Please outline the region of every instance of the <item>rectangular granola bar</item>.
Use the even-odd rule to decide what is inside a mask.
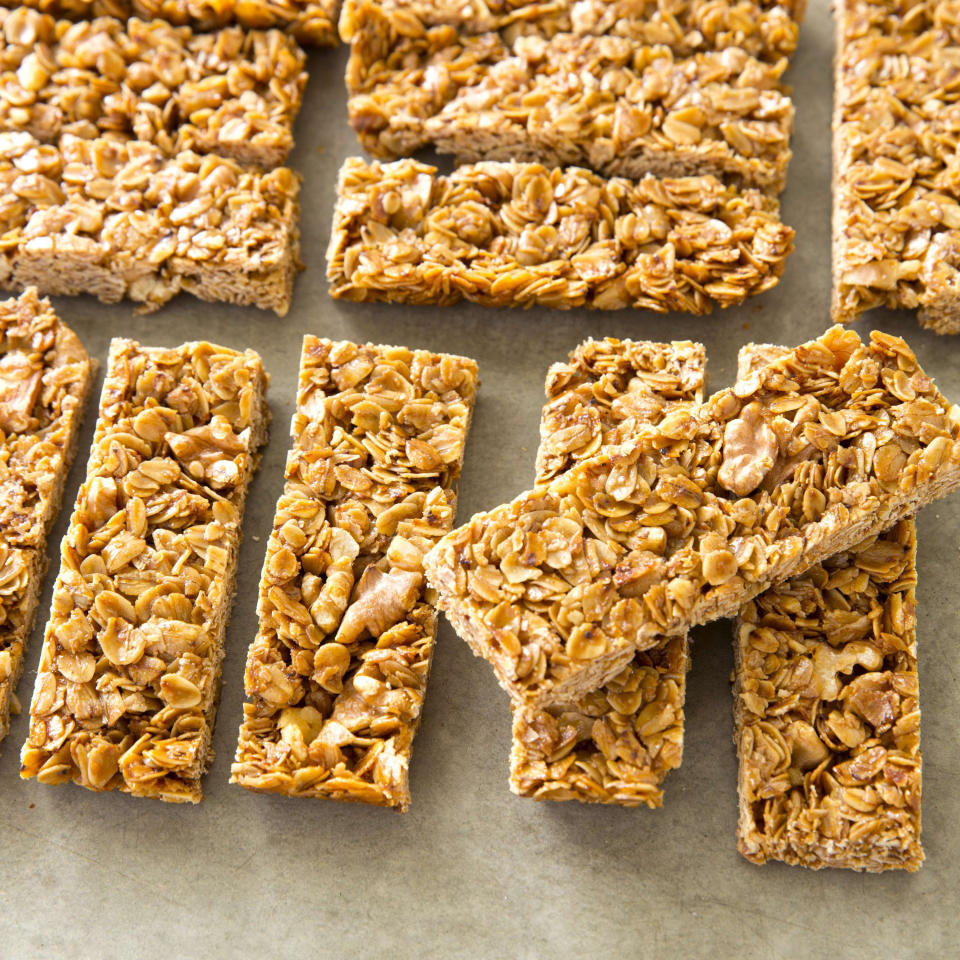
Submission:
[[[635,308],[704,314],[716,304],[728,307],[777,284],[792,246],[793,231],[780,222],[777,201],[756,190],[739,190],[709,176],[672,179],[606,179],[581,168],[547,168],[539,164],[487,162],[456,168],[449,176],[413,159],[383,164],[350,157],[341,168],[331,239],[327,254],[331,296],[353,300],[449,304],[465,299],[491,306],[547,306],[564,309],[582,306],[600,309]]]
[[[0,303],[0,546],[0,742],[8,734],[10,711],[16,707],[16,686],[22,672],[25,647],[33,625],[46,564],[46,536],[59,509],[65,480],[74,456],[83,411],[92,384],[94,366],[78,338],[56,315],[47,300],[40,300],[32,288],[17,299]]]
[[[407,156],[428,147],[454,155],[458,163],[492,160],[540,161],[552,166],[579,164],[613,177],[712,175],[776,193],[784,187],[794,106],[779,82],[788,62],[763,63],[736,47],[678,58],[665,46],[641,46],[623,37],[563,34],[508,39],[496,32],[464,37],[451,26],[428,27],[407,11],[399,15],[367,0],[352,6],[351,49],[346,78],[350,121],[365,152],[384,159]]]
[[[254,305],[284,315],[289,307],[294,276],[299,266],[299,177],[284,167],[262,174],[221,157],[186,152],[169,159],[153,144],[63,136],[57,146],[42,144],[26,133],[0,132],[0,287],[16,289],[32,285],[49,294],[91,293],[106,303],[128,298],[155,309],[182,289],[202,299]]]
[[[265,441],[269,414],[265,399],[267,377],[258,354],[193,342],[173,349],[145,348],[131,340],[112,341],[93,446],[65,540],[31,706],[30,733],[21,755],[21,776],[47,783],[73,782],[93,790],[119,789],[133,795],[182,803],[202,800],[201,778],[213,756],[210,743],[218,698],[225,631],[233,596],[242,515],[247,489]]]
[[[478,380],[476,362],[466,358],[404,348],[328,341],[309,336],[304,339],[297,409],[292,422],[293,444],[263,568],[258,609],[261,625],[248,653],[245,680],[247,696],[231,781],[257,791],[354,801],[406,809],[410,800],[408,776],[413,740],[419,725],[436,633],[437,614],[422,571],[423,556],[453,524],[457,487]]]
[[[542,800],[566,800],[660,807],[663,795],[660,785],[668,772],[681,764],[683,741],[683,708],[690,644],[686,636],[668,638],[647,651],[638,652],[626,668],[604,686],[578,700],[541,709],[513,705],[510,789],[520,795]],[[538,482],[546,482],[581,459],[624,441],[640,424],[658,422],[677,401],[701,402],[704,382],[705,354],[702,345],[689,342],[659,343],[607,340],[582,343],[566,363],[552,366],[546,380],[547,403],[541,416],[541,444],[538,453]]]
[[[246,29],[278,28],[290,33],[299,41],[307,45],[333,46],[338,43],[337,24],[341,0],[204,0],[27,0],[23,2],[0,0],[0,6],[11,8],[26,7],[56,16],[77,20],[108,16],[124,20],[134,16],[167,21],[177,25],[188,25],[199,31],[209,31],[235,24]]]
[[[834,123],[833,318],[840,321],[854,321],[862,311],[881,306],[919,310],[920,324],[941,333],[960,333],[960,191],[956,179],[956,125],[960,110],[960,90],[956,84],[958,29],[954,5],[930,0],[907,4],[889,0],[838,0],[836,7],[837,45]]]
[[[12,10],[0,9],[0,34],[4,40],[0,62],[0,83],[10,95],[0,100],[0,130],[24,130],[44,142],[55,143],[65,132],[92,139],[104,135],[153,143],[171,157],[185,150],[211,153],[267,168],[283,164],[293,145],[292,130],[307,79],[304,54],[294,40],[278,31],[245,31],[238,27],[202,34],[161,21],[119,20],[109,17],[74,24],[22,7]]]
[[[876,534],[925,505],[960,488],[960,410],[939,393],[903,340],[875,331],[866,345],[851,331],[835,327],[701,405],[668,412],[658,425],[638,427],[634,437],[613,451],[587,460],[549,483],[473,519],[444,538],[425,560],[427,575],[453,625],[478,655],[490,660],[502,685],[521,705],[546,706],[586,694],[618,674],[634,655],[666,636],[681,635],[696,624],[731,615],[755,595]]]

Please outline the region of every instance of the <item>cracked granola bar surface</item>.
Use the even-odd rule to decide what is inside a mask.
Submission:
[[[490,660],[502,686],[522,705],[547,706],[587,693],[614,677],[637,651],[698,624],[729,615],[766,588],[801,573],[824,558],[847,549],[960,487],[960,411],[940,394],[903,340],[876,331],[865,344],[854,332],[835,327],[701,405],[670,412],[657,424],[638,428],[633,439],[492,511],[481,513],[443,539],[426,558],[426,571],[443,610],[476,654]]]
[[[42,141],[55,143],[64,132],[92,139],[102,135],[151,142],[171,156],[190,149],[268,168],[283,163],[293,145],[292,126],[299,109],[306,80],[305,56],[294,40],[277,31],[245,31],[237,27],[201,34],[160,21],[101,19],[71,24],[20,6],[17,10],[0,9],[0,31],[5,41],[0,56],[0,83],[8,95],[0,101],[0,129],[25,131]]]
[[[21,754],[21,776],[45,783],[73,782],[95,791],[118,789],[136,796],[193,803],[202,799],[201,778],[213,756],[210,743],[217,704],[226,625],[232,600],[244,501],[267,431],[266,376],[258,355],[200,342],[169,349],[145,348],[130,340],[113,340],[91,452],[66,535],[30,711],[30,732]]]
[[[940,333],[960,333],[960,188],[956,176],[957,119],[960,114],[960,91],[956,82],[956,47],[960,40],[960,3],[935,0],[906,4],[890,0],[841,0],[836,5],[837,52],[835,66],[833,233],[833,315],[835,320],[854,321],[863,311],[879,306],[919,310],[919,323]]]
[[[32,288],[16,299],[0,303],[0,516],[0,741],[8,733],[10,712],[16,707],[16,686],[22,671],[25,648],[34,620],[46,564],[46,538],[60,505],[65,480],[73,459],[80,424],[93,379],[94,366],[78,338],[59,320],[47,300],[40,300]]]
[[[740,191],[708,176],[670,179],[606,179],[581,168],[548,168],[535,163],[482,162],[441,176],[434,167],[408,159],[384,164],[351,158],[341,168],[332,234],[327,256],[332,296],[354,300],[449,304],[465,299],[491,306],[590,307],[600,309],[636,308],[708,313],[715,304],[728,307],[777,284],[792,246],[793,231],[780,222],[777,202],[756,190]]]
[[[253,790],[305,797],[322,797],[406,809],[410,800],[408,778],[413,739],[419,726],[436,633],[437,613],[423,575],[423,555],[452,527],[464,447],[478,383],[476,363],[468,358],[402,348],[308,338],[304,341],[297,408],[292,425],[294,444],[287,461],[285,490],[278,503],[260,584],[258,634],[248,653],[245,682],[247,696],[231,781]]]
[[[349,119],[367,153],[385,159],[407,156],[427,147],[455,155],[458,163],[492,160],[540,161],[552,166],[577,163],[609,176],[674,176],[710,174],[774,192],[781,190],[785,181],[794,106],[779,82],[788,60],[767,64],[734,47],[679,58],[666,46],[641,46],[623,37],[564,34],[507,38],[496,32],[463,36],[452,26],[426,27],[407,12],[401,17],[367,1],[355,6],[347,75]]]
[[[566,800],[660,807],[664,795],[661,785],[667,773],[681,764],[683,744],[683,709],[690,643],[685,636],[670,638],[635,656],[626,668],[606,685],[577,700],[542,709],[513,706],[510,784],[515,793],[541,800]],[[537,458],[539,482],[544,482],[588,456],[623,441],[640,424],[658,422],[674,403],[702,401],[706,360],[703,345],[687,342],[663,344],[608,339],[581,344],[566,363],[553,364],[546,379],[547,402],[541,416],[541,443]]]
[[[0,287],[18,289],[34,284],[44,293],[73,295],[87,292],[108,303],[128,298],[152,310],[183,290],[205,300],[255,305],[283,316],[289,308],[294,277],[299,267],[299,178],[286,167],[260,173],[222,157],[185,152],[171,159],[152,143],[64,135],[56,146],[39,142],[25,132],[0,131]]]

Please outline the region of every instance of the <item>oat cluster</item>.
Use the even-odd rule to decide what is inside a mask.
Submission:
[[[413,740],[418,729],[436,634],[437,614],[423,575],[423,557],[452,526],[464,447],[478,383],[476,362],[465,358],[403,348],[308,338],[304,341],[296,412],[292,421],[293,447],[288,457],[284,492],[278,503],[260,584],[258,634],[248,653],[244,684],[248,695],[231,780],[249,789],[295,796],[318,796],[406,809],[409,802],[408,772]]]
[[[843,321],[855,320],[862,311],[878,306],[919,310],[920,324],[941,333],[960,333],[960,299],[957,294],[960,265],[960,191],[956,176],[957,124],[960,94],[956,80],[956,45],[960,40],[960,4],[952,0],[924,0],[907,4],[893,0],[844,0],[837,4],[838,47],[834,123],[834,318]]]
[[[121,21],[108,17],[74,23],[56,19],[22,6],[14,10],[0,9],[0,31],[4,41],[0,55],[0,130],[26,131],[44,142],[56,143],[64,132],[91,139],[102,136],[151,142],[172,157],[184,150],[209,153],[268,168],[283,164],[293,144],[292,129],[306,82],[305,55],[293,39],[278,31],[245,31],[237,27],[201,34],[160,21]]]
[[[113,340],[87,472],[65,538],[31,706],[29,736],[21,755],[21,776],[52,784],[71,781],[93,790],[115,790],[176,802],[197,802],[202,798],[200,779],[212,757],[210,742],[218,694],[224,635],[232,599],[244,500],[267,431],[266,378],[259,356],[194,342],[172,349],[144,348],[130,340]]]
[[[32,288],[16,299],[0,303],[0,741],[8,734],[10,711],[18,709],[15,689],[23,668],[24,653],[36,612],[46,560],[46,538],[58,510],[65,482],[75,451],[80,422],[93,377],[93,365],[78,338],[57,317],[47,300],[40,300]]]
[[[41,143],[24,132],[1,132],[0,137],[0,287],[15,288],[33,284],[52,294],[90,293],[107,303],[126,297],[154,309],[183,289],[202,299],[256,305],[284,316],[289,306],[294,275],[299,266],[298,177],[285,167],[262,173],[221,157],[184,152],[170,159],[153,143],[64,135],[57,146]]]
[[[539,164],[487,162],[461,167],[444,177],[435,168],[410,159],[383,164],[352,158],[342,167],[327,265],[332,295],[349,299],[449,304],[465,299],[492,306],[590,307],[604,310],[626,307],[707,313],[716,302],[725,307],[776,285],[792,246],[793,231],[779,221],[776,201],[756,190],[739,191],[710,176],[669,179],[606,179],[579,168],[548,168]]]

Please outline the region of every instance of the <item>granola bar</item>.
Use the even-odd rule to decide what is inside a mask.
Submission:
[[[338,43],[337,26],[341,0],[200,0],[25,0],[0,0],[0,6],[12,8],[26,7],[56,16],[77,20],[108,16],[124,20],[133,16],[149,19],[160,19],[179,25],[189,25],[197,30],[208,31],[234,24],[247,29],[278,28],[284,30],[306,45],[332,46]]]
[[[736,47],[679,58],[666,46],[641,46],[624,37],[560,34],[551,37],[521,36],[511,41],[497,32],[464,36],[451,26],[426,27],[409,11],[399,15],[367,0],[349,8],[351,49],[347,72],[349,118],[365,152],[384,159],[407,156],[428,147],[454,155],[459,163],[487,160],[541,161],[552,166],[579,164],[610,176],[711,174],[775,192],[784,188],[794,107],[779,82],[788,62],[766,63]]]
[[[414,737],[419,725],[437,626],[437,613],[422,573],[422,557],[452,525],[465,442],[478,382],[476,363],[466,358],[404,348],[333,342],[309,336],[304,341],[297,408],[292,425],[294,441],[266,555],[260,587],[258,635],[249,650],[245,674],[246,702],[231,781],[255,791],[363,802],[405,810],[409,803],[408,772]]]
[[[793,231],[780,222],[777,201],[755,190],[740,191],[709,176],[676,179],[608,180],[580,168],[549,169],[538,164],[483,162],[440,175],[436,168],[410,159],[383,164],[350,157],[341,168],[331,239],[327,255],[332,296],[351,300],[451,304],[464,299],[492,306],[547,306],[564,309],[582,306],[600,309],[632,308],[708,313],[716,303],[728,307],[777,284],[792,246]]]
[[[683,405],[614,450],[581,463],[551,482],[472,520],[444,538],[425,560],[428,578],[452,624],[478,655],[490,660],[501,684],[521,705],[546,706],[586,694],[618,674],[638,650],[704,622],[735,614],[751,597],[882,531],[926,504],[960,488],[960,410],[939,393],[903,340],[875,331],[866,345],[851,331],[836,327],[697,407]]]
[[[774,60],[794,54],[800,24],[805,10],[805,0],[778,2],[774,0],[725,0],[708,4],[687,0],[492,0],[386,0],[379,5],[394,15],[409,15],[425,27],[452,26],[462,34],[479,34],[500,30],[508,41],[520,36],[552,37],[559,33],[623,37],[645,45],[664,45],[681,57],[704,51],[736,47],[759,59]],[[347,43],[352,37],[356,0],[346,0],[341,18],[341,36]]]
[[[96,791],[115,790],[179,803],[202,800],[201,778],[213,756],[210,743],[218,696],[226,626],[233,595],[241,521],[247,489],[265,441],[269,415],[265,400],[267,378],[258,354],[192,342],[173,349],[145,348],[130,340],[113,340],[88,467],[61,550],[61,561],[30,711],[30,733],[21,755],[21,776],[45,783],[73,782]]]
[[[25,646],[33,625],[46,563],[46,536],[59,509],[64,483],[74,456],[81,418],[93,379],[94,366],[76,335],[58,319],[48,301],[38,299],[36,290],[30,289],[18,299],[0,303],[0,524],[0,742],[7,735],[11,710],[17,708],[15,690],[22,671]]]
[[[63,136],[57,146],[42,144],[24,132],[0,132],[0,287],[15,289],[33,285],[50,294],[91,293],[106,303],[128,298],[155,309],[183,289],[202,299],[254,305],[284,315],[289,306],[295,272],[299,268],[298,177],[285,167],[261,174],[225,158],[186,152],[169,159],[153,144]]]
[[[735,629],[734,739],[739,755],[739,848],[745,857],[758,864],[774,858],[813,867],[835,866],[874,871],[893,868],[918,869],[923,857],[920,841],[921,768],[915,625],[916,526],[910,518],[797,577],[764,592],[741,610]],[[773,362],[787,351],[782,346],[750,344],[740,350],[738,379],[746,379],[757,366]]]
[[[636,655],[628,666],[606,685],[576,701],[541,709],[513,706],[510,788],[519,795],[542,800],[566,800],[660,807],[663,795],[660,785],[668,772],[681,764],[683,741],[683,707],[690,646],[685,637],[672,637]],[[548,373],[546,387],[548,401],[541,416],[541,444],[538,454],[538,482],[545,482],[583,458],[623,441],[641,424],[658,422],[676,401],[701,402],[704,381],[705,353],[702,345],[689,342],[666,344],[612,340],[582,343],[565,364],[555,364]]]
[[[278,31],[245,31],[236,26],[203,35],[162,21],[120,20],[108,17],[74,24],[22,7],[12,10],[0,9],[0,33],[5,41],[0,52],[0,82],[6,94],[0,101],[0,130],[24,130],[44,142],[55,143],[64,132],[88,138],[103,136],[151,142],[171,157],[187,148],[269,168],[283,163],[293,145],[292,126],[299,109],[306,80],[305,55],[295,41]]]
[[[925,0],[907,5],[893,0],[838,0],[835,110],[834,119],[833,318],[842,321],[854,321],[862,311],[879,306],[919,310],[920,324],[939,333],[960,333],[960,188],[956,182],[957,118],[960,114],[960,90],[956,82],[956,46],[960,41],[956,4]]]

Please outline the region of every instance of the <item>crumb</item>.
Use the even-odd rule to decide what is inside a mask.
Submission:
[[[762,310],[763,306],[762,304],[754,304],[753,307],[753,311],[756,312]]]
[[[252,538],[254,542],[260,542],[260,537],[254,534]]]
[[[744,322],[743,325],[743,329],[745,330],[749,330],[750,326],[749,322]]]
[[[30,803],[29,805],[29,809],[33,809],[35,808],[35,804],[34,803]]]

